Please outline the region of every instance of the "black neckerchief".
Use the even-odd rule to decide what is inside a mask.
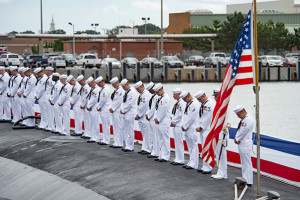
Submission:
[[[246,117],[246,116],[242,119],[241,119],[238,125],[236,132],[239,130],[242,122]]]
[[[10,84],[13,77],[11,74],[8,84],[9,89],[10,88]]]
[[[204,111],[202,110],[204,110],[204,106],[208,101],[207,99],[203,104],[202,102],[199,112],[199,116],[201,117],[202,116]]]
[[[86,84],[86,83],[82,86],[81,87],[81,88],[78,93],[79,94],[81,95],[83,89]]]
[[[111,95],[111,100],[113,100],[115,96],[115,94],[120,87],[116,88],[115,90]]]
[[[21,79],[18,89],[21,87],[24,77],[22,77],[22,81]]]
[[[12,88],[13,86],[14,81],[18,76],[17,74],[12,80]]]
[[[45,91],[47,87],[47,83],[50,78],[50,76],[46,79],[45,86]]]
[[[188,114],[188,110],[189,106],[194,102],[193,100],[191,101],[187,103],[186,102],[186,107],[184,113],[185,114],[187,115]]]
[[[175,115],[176,113],[177,107],[179,103],[179,99],[174,105],[172,110],[172,114]]]
[[[145,90],[139,95],[139,97],[137,103],[138,107],[140,104],[141,100],[140,100]]]
[[[90,100],[92,92],[96,87],[95,85],[93,88],[92,87],[89,93],[86,98]]]
[[[64,84],[61,88],[60,93],[59,91],[59,96],[65,87],[66,85],[66,84]]]
[[[153,94],[149,102],[149,110],[150,110],[152,106],[152,102],[154,98],[156,95],[157,94]]]
[[[37,87],[37,85],[39,81],[40,80],[44,77],[42,76],[43,77],[38,77],[35,84]]]
[[[98,97],[98,101],[97,102],[101,101],[100,100],[100,96],[102,92],[103,91],[105,86],[99,91]]]
[[[76,85],[75,83],[73,87],[72,86],[71,98],[74,92],[74,88]]]
[[[51,92],[51,96],[53,93],[53,89],[54,91],[55,85],[56,85],[58,81],[56,81],[54,85],[52,87]]]
[[[130,89],[128,89],[125,93],[123,97],[123,102],[124,104],[127,100],[128,93],[132,90]]]
[[[159,103],[161,99],[162,99],[164,95],[162,95],[158,100],[158,102],[157,100],[155,107],[157,111],[158,109]]]
[[[28,79],[26,81],[25,85],[25,89],[26,89],[28,82],[31,77],[32,76],[28,77]]]

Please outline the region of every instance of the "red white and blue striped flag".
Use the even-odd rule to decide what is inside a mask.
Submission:
[[[252,27],[251,16],[251,9],[247,16],[243,27],[235,46],[233,53],[232,53],[220,91],[213,114],[213,118],[210,127],[210,131],[206,139],[204,146],[202,150],[202,159],[213,167],[214,167],[215,163],[215,153],[218,139],[224,125],[225,120],[231,94],[234,86],[238,85],[242,85],[251,84],[254,82],[253,77],[252,47],[252,36],[251,31]]]

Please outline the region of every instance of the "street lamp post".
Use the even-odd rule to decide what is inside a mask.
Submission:
[[[42,6],[42,0],[40,0],[40,20],[41,30],[41,34],[43,34],[43,20],[42,15],[43,17]],[[41,37],[39,40],[39,54],[43,54],[43,40]]]
[[[74,28],[74,24],[72,24],[71,22],[67,23],[73,27],[73,54],[75,57],[75,35]]]
[[[163,0],[161,0],[161,55],[160,59],[162,57],[164,53],[163,40]]]
[[[94,27],[94,31],[96,32],[96,28],[100,25],[97,23],[93,24],[90,25],[93,27]]]
[[[147,34],[147,21],[151,20],[150,19],[150,17],[144,18],[146,17],[142,17],[142,19],[145,23],[145,34]]]

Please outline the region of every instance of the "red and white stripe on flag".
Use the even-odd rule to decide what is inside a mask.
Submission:
[[[252,42],[251,25],[251,10],[249,12],[240,35],[238,39],[227,68],[223,82],[217,100],[216,105],[213,112],[213,118],[210,126],[210,130],[202,150],[201,156],[203,160],[213,167],[214,167],[215,163],[215,156],[216,148],[219,136],[223,128],[230,99],[232,91],[235,85],[243,85],[250,84],[254,83],[253,72],[252,49],[251,40]]]

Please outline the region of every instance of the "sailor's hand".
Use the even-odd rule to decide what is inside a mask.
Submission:
[[[171,122],[171,127],[175,127],[176,125],[172,123]]]
[[[84,107],[82,106],[79,107],[82,109],[84,109]]]
[[[28,98],[24,95],[23,96],[24,98]]]
[[[237,141],[235,138],[234,141],[236,144],[240,144],[240,141]]]
[[[150,121],[150,118],[149,120],[147,113],[145,116],[148,121]]]
[[[17,95],[20,97],[21,97],[20,93],[18,91]],[[1,94],[0,93],[0,95],[1,95]]]
[[[136,118],[138,119],[142,118],[138,115],[136,115]]]
[[[159,122],[157,118],[154,119],[154,120],[156,124],[159,124]]]
[[[120,114],[124,114],[121,109],[120,110]]]
[[[182,131],[186,131],[187,130],[183,128],[185,127],[181,126]]]
[[[91,111],[93,109],[91,108],[87,108],[88,111]]]
[[[37,100],[37,97],[36,96],[33,98]]]
[[[62,104],[57,104],[60,106],[62,106]]]
[[[70,102],[70,105],[71,107],[75,105]]]
[[[203,130],[201,129],[203,128],[200,127],[196,128],[197,133],[198,132],[201,132]]]
[[[101,109],[102,108],[97,108],[97,112],[98,110],[100,113]]]
[[[114,112],[111,107],[110,109],[109,107],[109,112],[112,113]]]

